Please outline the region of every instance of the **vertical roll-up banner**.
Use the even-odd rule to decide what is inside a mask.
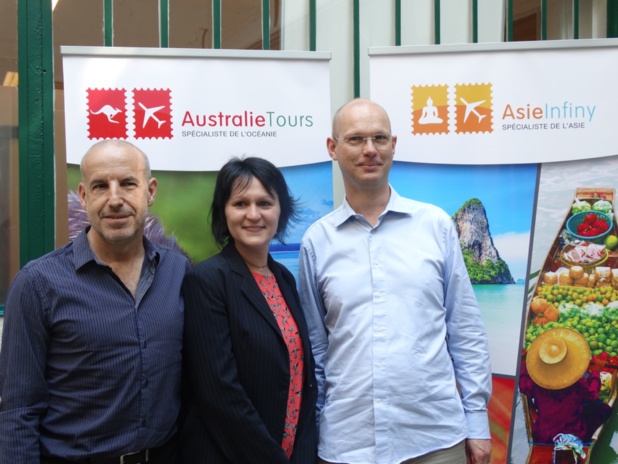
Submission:
[[[370,96],[388,111],[398,142],[391,182],[399,194],[438,205],[452,215],[460,235],[460,243],[488,333],[493,375],[493,392],[489,408],[493,446],[492,463],[617,462],[618,415],[615,407],[618,361],[618,256],[616,220],[616,190],[618,186],[618,85],[618,41],[611,39],[523,43],[373,48],[370,52]]]
[[[179,248],[196,263],[216,253],[218,249],[211,236],[208,216],[217,170],[232,157],[256,156],[268,159],[281,169],[293,194],[301,204],[300,221],[293,225],[284,243],[271,243],[272,256],[296,273],[299,241],[309,224],[332,210],[332,168],[323,142],[330,129],[330,52],[312,52],[167,49],[62,46],[69,200],[69,237],[73,238],[84,228],[86,219],[75,193],[80,180],[79,163],[85,152],[97,141],[115,138],[132,142],[148,155],[153,173],[159,182],[157,195],[146,230],[148,237]]]

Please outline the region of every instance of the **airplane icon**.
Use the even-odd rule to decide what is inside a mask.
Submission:
[[[159,106],[150,108],[146,108],[141,102],[137,102],[140,106],[145,112],[143,121],[142,128],[144,128],[148,121],[151,118],[157,122],[159,129],[165,121],[158,119],[154,114],[166,106]]]
[[[467,120],[470,114],[471,113],[475,114],[478,118],[478,122],[480,123],[485,116],[486,118],[486,115],[481,115],[475,108],[485,102],[485,100],[480,101],[471,103],[468,103],[465,99],[460,97],[460,99],[466,106],[464,118],[463,122],[465,123]]]

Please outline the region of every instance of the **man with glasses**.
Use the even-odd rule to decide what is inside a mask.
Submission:
[[[480,313],[464,263],[455,226],[447,214],[435,206],[400,197],[388,181],[397,140],[391,133],[390,121],[384,109],[372,101],[357,98],[338,110],[334,116],[332,134],[327,140],[329,155],[340,165],[346,194],[343,205],[311,226],[301,242],[299,278],[301,300],[308,324],[317,368],[318,388],[319,457],[321,463],[438,464],[489,463],[491,451],[487,406],[491,391],[491,376],[487,340]]]

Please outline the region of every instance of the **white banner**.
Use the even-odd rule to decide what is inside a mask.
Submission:
[[[266,158],[281,167],[325,161],[324,139],[330,131],[329,52],[301,52],[85,47],[60,47],[63,56],[67,157],[67,163],[78,164],[88,148],[98,140],[117,137],[135,143],[148,154],[153,170],[182,171],[216,171],[232,156],[252,155]]]
[[[392,119],[393,133],[398,136],[397,160],[446,164],[511,164],[551,162],[602,157],[618,154],[618,139],[615,135],[618,103],[618,88],[615,84],[615,77],[618,73],[618,39],[518,43],[375,48],[370,50],[370,96],[384,106]]]

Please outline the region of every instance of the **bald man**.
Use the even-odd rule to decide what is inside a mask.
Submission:
[[[341,107],[334,116],[332,134],[325,142],[331,158],[338,162],[343,178],[345,198],[341,207],[319,220],[308,229],[301,242],[299,276],[301,302],[309,328],[316,365],[318,387],[319,455],[322,463],[369,464],[486,464],[490,461],[491,447],[487,408],[491,390],[491,376],[487,340],[479,308],[465,267],[454,223],[445,212],[435,206],[400,197],[388,182],[398,138],[392,134],[389,117],[383,108],[370,100],[356,99]]]
[[[174,437],[180,402],[181,357],[183,325],[183,302],[179,289],[190,263],[180,253],[150,242],[144,235],[145,220],[156,195],[157,181],[152,177],[147,156],[135,146],[125,141],[107,140],[94,144],[82,158],[79,195],[90,224],[71,243],[27,264],[14,279],[7,298],[0,362],[0,462],[56,464],[80,463],[99,464],[175,463],[177,451]]]

